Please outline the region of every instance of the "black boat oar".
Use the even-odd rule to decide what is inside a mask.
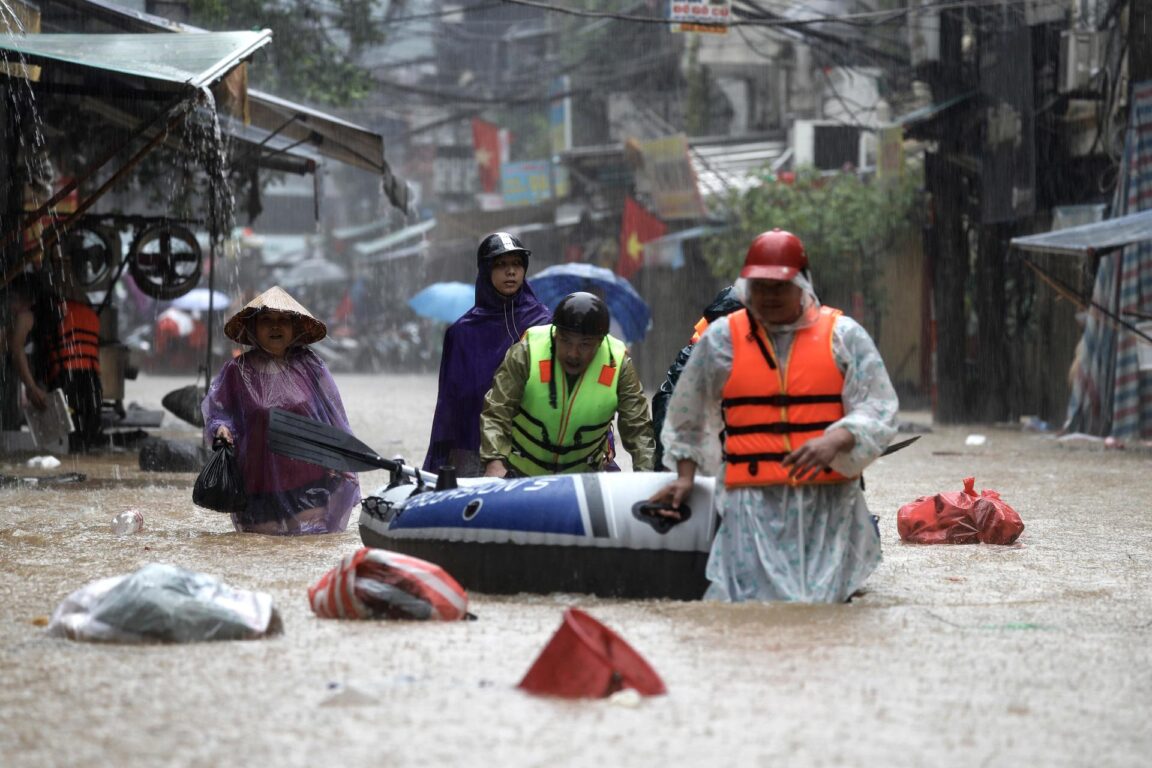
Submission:
[[[383,469],[393,472],[399,471],[411,477],[421,477],[423,481],[435,485],[438,476],[399,462],[383,458],[365,444],[350,434],[330,425],[274,407],[270,412],[269,425],[269,448],[275,453],[340,471],[356,472]],[[918,440],[920,434],[890,446],[881,455],[888,455],[904,448]]]
[[[897,443],[891,444],[882,452],[881,456],[885,456],[891,454],[904,448],[920,439],[921,435],[915,435],[915,436]]]
[[[420,476],[425,482],[436,483],[437,476],[396,461],[383,458],[354,436],[336,427],[274,407],[270,412],[268,437],[270,450],[275,453],[340,471],[358,472],[384,469],[394,473],[399,471],[411,477]]]

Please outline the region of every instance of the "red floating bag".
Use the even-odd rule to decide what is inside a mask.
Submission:
[[[977,494],[974,489],[975,478],[965,478],[963,491],[939,493],[933,496],[921,497],[901,507],[897,514],[898,533],[903,541],[926,544],[950,543],[955,544],[981,543],[1006,545],[1015,542],[1025,528],[1018,513],[993,490],[986,489]]]
[[[453,578],[437,565],[421,559],[395,552],[365,547],[346,557],[308,590],[310,604],[315,614],[323,618],[356,619],[403,619],[452,621],[466,618],[468,602],[466,592]]]

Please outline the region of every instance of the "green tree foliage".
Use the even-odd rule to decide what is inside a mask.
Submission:
[[[847,306],[858,294],[873,325],[879,322],[884,299],[879,279],[886,258],[900,239],[919,227],[919,178],[907,173],[899,182],[881,183],[847,171],[827,176],[810,169],[802,169],[789,184],[765,172],[762,185],[730,196],[726,202],[730,215],[730,228],[722,235],[708,239],[704,250],[715,275],[730,278],[738,274],[750,242],[763,231],[777,227],[793,233],[804,242],[818,294],[831,305]]]
[[[363,47],[383,41],[385,17],[375,10],[382,3],[372,0],[192,0],[189,4],[193,24],[215,30],[238,29],[271,29],[274,41],[256,56],[250,67],[250,80],[253,85],[283,97],[319,104],[337,106],[349,103],[369,94],[373,90],[372,74],[357,65],[357,57]]]

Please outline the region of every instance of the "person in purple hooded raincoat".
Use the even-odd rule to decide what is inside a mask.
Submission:
[[[493,376],[509,348],[520,339],[530,326],[550,323],[551,311],[539,301],[525,280],[530,252],[516,236],[503,232],[495,232],[484,237],[478,246],[475,306],[446,330],[442,348],[438,397],[429,446],[423,467],[426,471],[437,472],[445,465],[455,466],[457,477],[471,477],[483,475],[483,467],[479,459],[480,418],[484,397],[491,385]]]
[[[351,432],[347,416],[335,383],[325,364],[307,345],[321,340],[327,334],[325,325],[277,285],[256,297],[226,323],[223,333],[235,342],[254,347],[224,364],[211,385],[202,403],[205,441],[210,444],[218,437],[233,445],[248,496],[246,511],[232,514],[233,524],[238,531],[284,535],[312,534],[344,531],[361,494],[355,473],[341,473],[271,452],[268,447],[269,410],[280,408]]]

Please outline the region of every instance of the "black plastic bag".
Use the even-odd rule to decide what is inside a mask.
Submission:
[[[231,445],[218,437],[213,443],[214,453],[202,469],[194,485],[192,499],[195,505],[223,513],[241,513],[247,508],[247,496],[242,475]]]
[[[205,396],[205,388],[198,384],[193,384],[169,392],[162,399],[161,403],[164,408],[179,418],[195,426],[204,427],[201,404]]]

